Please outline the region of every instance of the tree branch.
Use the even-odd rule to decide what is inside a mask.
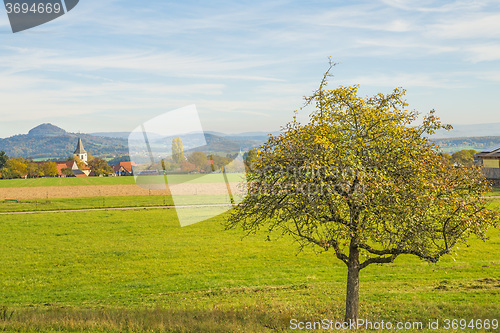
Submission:
[[[305,97],[306,101],[304,104],[301,109],[305,108],[308,105],[316,98],[318,98],[320,106],[320,114],[322,117],[323,113],[323,87],[327,84],[328,78],[333,76],[330,72],[334,66],[338,65],[332,61],[331,57],[329,57],[329,67],[325,73],[324,72],[323,78],[318,89],[314,91],[312,96],[306,98]]]
[[[329,245],[334,248],[337,258],[344,262],[347,266],[348,264],[348,258],[341,250],[338,244],[335,240],[334,241],[333,239],[329,241],[327,245]],[[325,249],[328,250],[328,247]]]
[[[426,260],[433,263],[436,263],[442,255],[449,253],[453,247],[456,243],[456,241],[449,246],[443,249],[437,253],[433,256],[431,255],[427,255],[421,252],[413,250],[397,248],[392,249],[380,250],[373,249],[369,245],[365,244],[358,244],[358,247],[363,249],[369,252],[369,253],[381,256],[388,255],[397,256],[403,254],[411,254],[417,256],[422,259]],[[365,267],[371,263],[377,262],[375,261],[366,263]],[[375,259],[380,259],[388,260],[387,258],[372,258]],[[366,260],[370,262],[370,259]]]
[[[382,264],[385,263],[392,263],[398,255],[396,254],[391,255],[393,256],[387,257],[382,257],[370,258],[360,264],[360,269],[362,269],[366,267],[371,264],[376,263]]]

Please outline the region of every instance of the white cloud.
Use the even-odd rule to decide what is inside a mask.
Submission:
[[[439,38],[446,39],[477,39],[496,38],[500,37],[500,14],[496,13],[478,12],[480,13],[468,14],[468,13],[441,20],[439,23],[429,25],[429,35]]]
[[[471,85],[498,82],[498,72],[487,72],[487,66],[493,68],[500,57],[500,17],[497,1],[380,0],[376,1],[300,3],[286,0],[267,2],[224,3],[176,2],[153,0],[147,3],[109,0],[82,0],[75,10],[55,21],[26,33],[10,36],[0,47],[0,105],[2,119],[42,119],[83,115],[78,120],[91,122],[90,115],[112,118],[116,113],[136,126],[138,119],[193,103],[209,115],[212,129],[232,128],[231,122],[237,120],[240,127],[276,126],[286,122],[294,110],[302,105],[302,97],[316,88],[329,56],[343,64],[334,71],[336,83],[369,85],[375,89],[395,86],[431,88],[438,94],[445,91],[452,95],[453,89]],[[471,97],[455,96],[458,106]],[[476,70],[466,73],[458,72],[473,65]]]
[[[437,88],[445,89],[458,88],[466,86],[457,79],[455,74],[451,75],[446,73],[404,73],[384,74],[380,73],[379,75],[374,74],[365,76],[359,76],[344,80],[340,80],[340,83],[346,85],[360,84],[361,86],[388,87],[394,88],[399,87],[407,88],[414,87]]]
[[[386,9],[370,5],[353,5],[327,10],[318,15],[312,15],[303,17],[302,22],[320,26],[333,27],[339,27],[392,32],[407,32],[415,29],[411,16],[404,19],[397,16],[395,18],[391,17],[390,12]]]
[[[500,44],[479,44],[477,45],[472,45],[466,48],[466,52],[468,55],[468,59],[473,62],[491,61],[500,60]]]
[[[161,52],[128,50],[100,55],[75,56],[66,52],[58,52],[42,49],[29,49],[11,48],[10,56],[6,57],[0,57],[0,68],[4,67],[7,72],[22,72],[32,70],[38,70],[62,72],[73,72],[77,73],[87,71],[116,70],[135,71],[158,75],[178,77],[225,78],[244,80],[278,81],[282,79],[266,76],[253,75],[245,74],[249,69],[271,65],[281,62],[277,58],[273,60],[251,55],[236,55],[216,57],[193,55],[183,55],[176,52]]]
[[[484,72],[474,73],[478,78],[482,80],[486,80],[496,82],[500,82],[500,71],[487,71],[489,72]]]
[[[403,53],[415,55],[425,55],[446,53],[458,51],[460,48],[456,46],[450,46],[435,42],[430,42],[432,41],[425,42],[417,38],[404,40],[400,40],[392,38],[378,38],[366,39],[362,38],[358,40],[359,46],[369,49],[373,52],[380,54],[390,54]]]
[[[482,6],[480,2],[471,0],[467,1],[455,1],[444,3],[442,1],[430,0],[422,0],[418,1],[410,0],[381,0],[383,4],[402,10],[416,12],[425,12],[446,13],[460,11],[469,11],[475,9],[481,8]]]

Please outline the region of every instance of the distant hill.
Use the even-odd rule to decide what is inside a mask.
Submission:
[[[488,123],[486,124],[481,124],[459,125],[452,125],[453,129],[449,131],[444,130],[440,130],[436,132],[437,133],[431,137],[436,139],[447,138],[454,138],[477,137],[493,137],[500,136],[500,123]]]
[[[45,123],[35,127],[35,128],[31,129],[28,133],[29,136],[58,136],[65,135],[67,132],[61,128],[58,127],[49,123]]]
[[[128,139],[128,137],[130,134],[130,132],[97,132],[95,133],[89,133],[89,135],[103,137],[117,138]]]
[[[78,137],[82,139],[85,149],[94,156],[112,156],[123,155],[128,153],[127,141],[123,139],[104,137],[97,137],[85,134],[69,133],[62,129],[52,124],[42,124],[29,131],[28,134],[18,135],[3,139],[0,139],[0,150],[4,150],[8,156],[20,156],[24,158],[43,159],[66,159],[71,156],[76,148]]]
[[[4,150],[11,157],[18,156],[40,160],[57,160],[66,159],[73,154],[79,137],[81,138],[87,152],[98,157],[112,157],[125,155],[129,154],[128,141],[129,132],[103,132],[88,134],[82,134],[70,133],[50,123],[46,123],[35,127],[26,134],[17,135],[0,140],[0,150]],[[223,154],[237,152],[241,149],[250,149],[263,143],[267,138],[265,134],[254,136],[219,136],[205,132],[205,141],[202,137],[188,134],[182,137],[185,142],[184,147],[189,153],[189,147],[198,147],[202,141],[208,144],[195,150],[210,153]],[[157,148],[163,151],[170,151],[173,137],[162,137],[151,133],[150,138]]]
[[[228,134],[220,132],[209,131],[205,131],[204,134],[209,136],[220,137],[233,141],[257,141],[262,143],[268,140],[269,134],[265,132],[249,132],[232,134]],[[97,132],[95,133],[89,133],[93,136],[98,136],[129,139],[130,132]],[[276,135],[280,134],[279,132],[274,132],[270,134]]]
[[[451,153],[461,150],[468,149],[473,149],[479,151],[495,146],[500,145],[500,136],[486,136],[482,137],[463,137],[453,138],[431,139],[439,145],[444,152]]]
[[[172,140],[177,137],[181,138],[185,154],[188,155],[193,152],[198,151],[204,152],[207,154],[215,154],[220,156],[224,156],[237,154],[240,150],[244,151],[257,147],[263,143],[257,140],[233,140],[227,137],[223,137],[207,133],[192,133],[170,136],[164,136],[154,133],[147,133],[149,146],[145,143],[143,133],[134,132],[129,142],[131,159],[139,164],[146,163],[150,160],[150,154],[156,159],[171,156]]]
[[[0,150],[4,150],[9,156],[20,156],[26,158],[30,157],[36,159],[66,159],[74,153],[79,136],[82,139],[85,149],[94,156],[103,157],[120,157],[129,153],[128,142],[129,132],[101,132],[89,134],[79,134],[67,132],[63,129],[47,122],[35,127],[26,134],[18,135],[0,140]],[[253,132],[230,134],[206,131],[203,138],[198,134],[187,134],[182,136],[185,149],[187,153],[193,150],[223,155],[257,147],[267,141],[269,134],[265,132]],[[439,134],[430,138],[437,143],[443,151],[451,153],[464,149],[474,149],[479,151],[500,144],[500,136],[480,136],[439,138]],[[495,132],[495,128],[500,129],[500,124],[482,124],[478,125],[462,125],[456,126],[454,131],[473,133],[478,131]],[[170,152],[173,137],[164,137],[153,133],[148,135],[153,145],[161,152]],[[199,147],[202,142],[207,142],[205,146]],[[280,133],[275,131],[272,135],[277,135]],[[138,138],[142,137],[142,133]]]

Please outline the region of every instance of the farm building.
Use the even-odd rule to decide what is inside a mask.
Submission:
[[[54,163],[56,163],[58,171],[58,175],[61,176],[65,176],[63,169],[71,169],[71,170],[76,177],[75,171],[76,172],[78,173],[78,167],[75,161],[57,161]]]
[[[78,167],[75,161],[53,161],[56,165],[58,174],[56,175],[59,177],[65,177],[73,175],[77,177],[79,177],[86,176]],[[36,164],[40,166],[49,162],[43,161],[41,162],[30,162]]]
[[[500,145],[482,151],[473,156],[477,163],[481,164],[484,168],[483,171],[487,179],[491,181],[496,186],[500,186]]]
[[[119,164],[115,165],[112,166],[115,175],[120,176],[132,176],[133,174],[133,170],[132,166],[136,165],[134,164],[136,163],[132,162],[128,161],[130,162],[120,162]]]

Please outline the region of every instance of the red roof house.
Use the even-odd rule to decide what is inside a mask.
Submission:
[[[133,171],[132,166],[136,165],[135,164],[133,161],[129,161],[127,162],[121,162],[118,164],[112,166],[114,173],[120,176],[129,176],[133,175]]]

